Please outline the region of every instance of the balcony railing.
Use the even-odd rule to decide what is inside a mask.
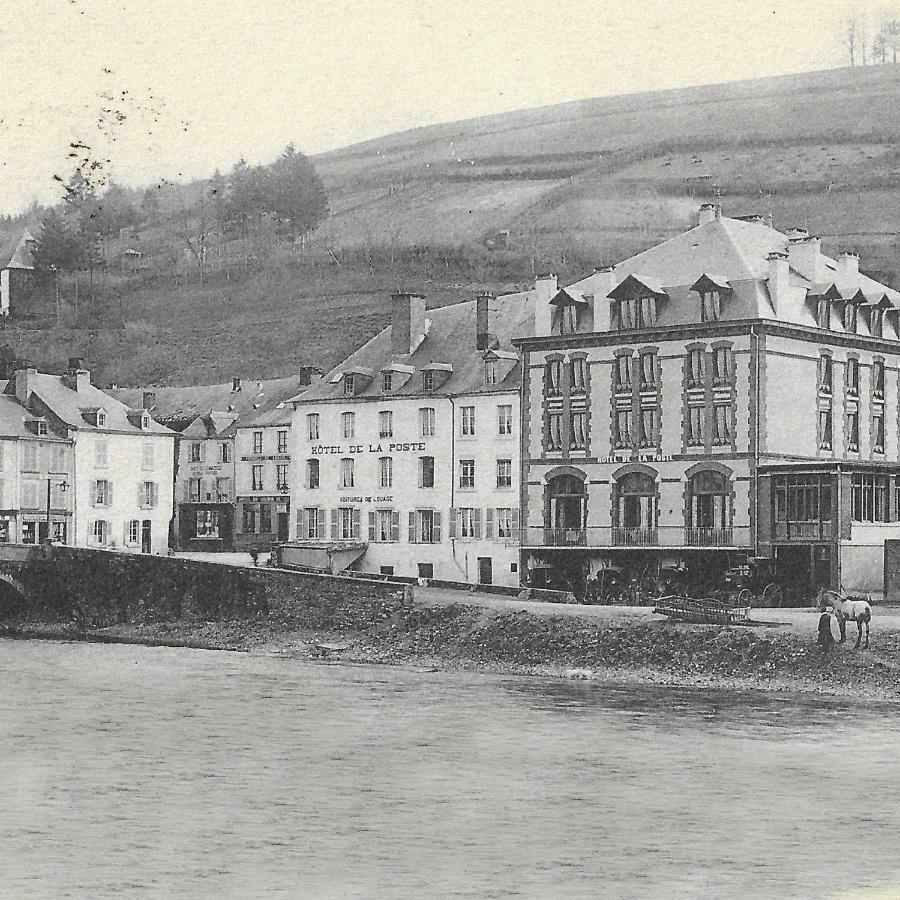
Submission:
[[[686,546],[715,547],[734,546],[733,528],[726,528],[698,527],[700,528],[684,528],[684,542]]]
[[[615,545],[628,546],[650,546],[658,544],[658,532],[656,528],[642,528],[638,527],[632,528],[618,527],[612,529],[612,540]]]
[[[592,526],[562,529],[539,526],[529,526],[523,530],[524,545],[532,547],[643,547],[745,548],[750,546],[750,526],[739,526],[725,529],[705,528],[687,528],[682,525],[665,525],[654,528],[631,528]]]

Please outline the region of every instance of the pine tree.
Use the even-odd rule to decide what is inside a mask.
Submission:
[[[268,195],[268,207],[278,218],[287,223],[294,238],[303,239],[324,221],[328,213],[328,201],[324,186],[312,162],[289,143],[279,158],[271,167]]]

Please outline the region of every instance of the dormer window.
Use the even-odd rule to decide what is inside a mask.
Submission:
[[[824,297],[820,297],[817,302],[817,326],[824,329],[830,329],[830,308],[831,304],[829,299]]]
[[[844,310],[844,318],[843,322],[846,333],[857,333],[857,307],[855,303],[851,302],[846,302]]]
[[[38,436],[47,436],[49,432],[48,425],[47,421],[42,421],[38,420],[36,424],[36,432]]]
[[[107,425],[107,415],[105,410],[99,409],[96,414],[96,423],[98,428],[105,428]]]
[[[880,307],[873,309],[870,321],[870,331],[872,336],[877,337],[883,337],[883,329],[884,309]]]
[[[721,304],[720,295],[719,291],[711,291],[701,292],[701,322],[714,322],[720,320]]]
[[[141,416],[141,424],[140,426],[142,430],[148,430],[150,427],[150,418],[149,414],[145,412]]]
[[[434,374],[433,370],[426,370],[422,372],[423,391],[429,392],[434,390]]]
[[[487,385],[497,385],[497,364],[495,359],[486,359],[484,362],[484,383]]]
[[[390,371],[384,371],[382,374],[382,384],[381,386],[382,392],[390,392],[393,388],[393,373]]]
[[[617,301],[615,313],[617,325],[620,330],[645,328],[654,326],[656,322],[656,298],[651,296],[643,296]]]
[[[343,395],[353,395],[355,392],[355,377],[353,373],[346,373],[343,378]]]

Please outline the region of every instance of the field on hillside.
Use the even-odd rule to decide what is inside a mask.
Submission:
[[[432,307],[470,298],[478,289],[513,290],[528,284],[536,270],[553,269],[565,280],[581,276],[593,265],[614,263],[693,225],[699,203],[715,198],[730,215],[758,213],[772,217],[776,227],[802,226],[823,237],[825,251],[858,250],[862,268],[900,286],[900,113],[897,108],[900,67],[885,65],[656,93],[603,98],[437,126],[389,136],[314,158],[328,191],[332,213],[303,252],[261,232],[250,251],[231,233],[212,241],[202,284],[174,217],[153,228],[139,228],[125,239],[143,251],[141,271],[108,271],[95,311],[82,309],[49,332],[7,326],[0,340],[46,368],[63,364],[68,354],[85,355],[100,380],[123,384],[217,382],[236,374],[246,377],[284,376],[303,363],[329,368],[388,323],[391,291],[410,288],[425,291]]]

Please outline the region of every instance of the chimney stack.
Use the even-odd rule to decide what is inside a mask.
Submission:
[[[793,229],[788,232],[789,239],[788,246],[789,265],[805,277],[814,282],[819,282],[825,280],[827,276],[823,257],[821,251],[821,243],[819,238],[809,235],[805,229]]]
[[[476,350],[483,351],[489,349],[491,341],[491,306],[495,296],[489,292],[482,292],[476,296]]]
[[[538,336],[551,334],[552,312],[550,301],[558,292],[558,282],[556,274],[549,273],[536,276],[535,283],[534,333]]]
[[[414,352],[424,339],[427,330],[425,314],[425,299],[424,295],[406,292],[400,292],[392,295],[392,316],[391,349],[393,356],[405,356]]]
[[[232,387],[231,392],[234,393],[241,391],[241,381],[240,377],[234,376],[232,379]]]
[[[67,372],[63,379],[63,383],[70,389],[77,392],[85,390],[91,384],[89,371],[83,368],[83,357],[69,357]]]
[[[787,301],[787,293],[789,285],[789,258],[786,252],[774,251],[767,254],[768,266],[768,284],[770,297],[774,308],[778,312],[779,305]]]
[[[721,206],[714,203],[704,203],[699,207],[698,221],[698,225],[701,226],[708,224],[721,217]]]
[[[859,254],[849,251],[841,254],[838,258],[838,277],[841,282],[841,287],[845,284],[850,287],[857,287],[859,283]]]
[[[15,395],[18,401],[26,406],[33,390],[34,379],[37,373],[36,369],[28,364],[25,360],[19,361],[23,368],[17,368],[14,374],[14,379]]]
[[[152,410],[156,405],[156,393],[153,391],[143,391],[142,408],[146,410]]]
[[[589,279],[590,284],[592,312],[593,331],[600,332],[610,331],[611,318],[610,314],[611,304],[609,295],[616,285],[617,281],[615,270],[611,265],[603,267],[596,267]]]

